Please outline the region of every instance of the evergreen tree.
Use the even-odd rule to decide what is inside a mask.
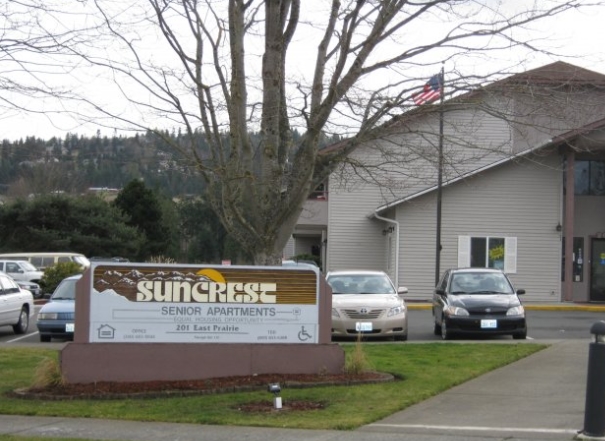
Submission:
[[[134,228],[127,225],[125,216],[117,209],[96,196],[76,197],[61,195],[48,195],[29,200],[21,199],[13,203],[0,206],[0,251],[6,252],[31,251],[35,252],[50,251],[69,251],[78,252],[88,256],[99,255],[107,256],[120,255],[133,258],[140,247],[142,235]]]
[[[146,187],[143,181],[139,180],[132,180],[122,189],[113,203],[113,205],[123,212],[128,218],[127,224],[136,228],[143,234],[145,238],[137,254],[137,259],[143,261],[152,256],[164,255],[170,247],[170,238],[162,223],[163,217],[162,209],[158,195],[152,190]]]

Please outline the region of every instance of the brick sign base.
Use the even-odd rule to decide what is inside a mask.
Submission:
[[[340,345],[248,344],[106,344],[68,343],[60,354],[63,377],[69,383],[89,383],[102,381],[115,382],[166,381],[203,379],[233,376],[247,376],[257,374],[313,374],[324,373],[335,374],[342,373],[344,362],[344,353]]]

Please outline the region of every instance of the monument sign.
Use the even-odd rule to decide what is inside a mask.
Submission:
[[[318,268],[201,265],[94,262],[77,283],[74,342],[67,344],[60,353],[62,373],[67,382],[180,380],[269,373],[340,373],[344,367],[344,353],[338,344],[331,344],[331,291]]]

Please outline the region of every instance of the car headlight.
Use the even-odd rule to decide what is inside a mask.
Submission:
[[[387,317],[389,317],[397,315],[402,314],[405,312],[405,308],[401,305],[399,305],[397,306],[389,309],[389,310],[387,314]]]
[[[453,306],[447,306],[443,311],[446,315],[453,316],[469,316],[469,313],[465,308]]]
[[[335,308],[332,308],[332,317],[334,317],[339,318],[340,316],[338,312]]]
[[[508,309],[506,316],[523,316],[524,314],[524,307],[521,305],[520,305],[513,307]]]
[[[57,320],[58,316],[58,314],[56,313],[41,313],[39,314],[38,315],[38,320]]]

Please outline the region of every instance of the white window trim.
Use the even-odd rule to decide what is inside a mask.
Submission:
[[[508,274],[517,274],[517,237],[504,237],[505,245],[505,249],[504,272]],[[471,237],[480,237],[488,239],[497,237],[499,236],[458,236],[458,268],[465,268],[470,267],[471,258],[470,251]]]

